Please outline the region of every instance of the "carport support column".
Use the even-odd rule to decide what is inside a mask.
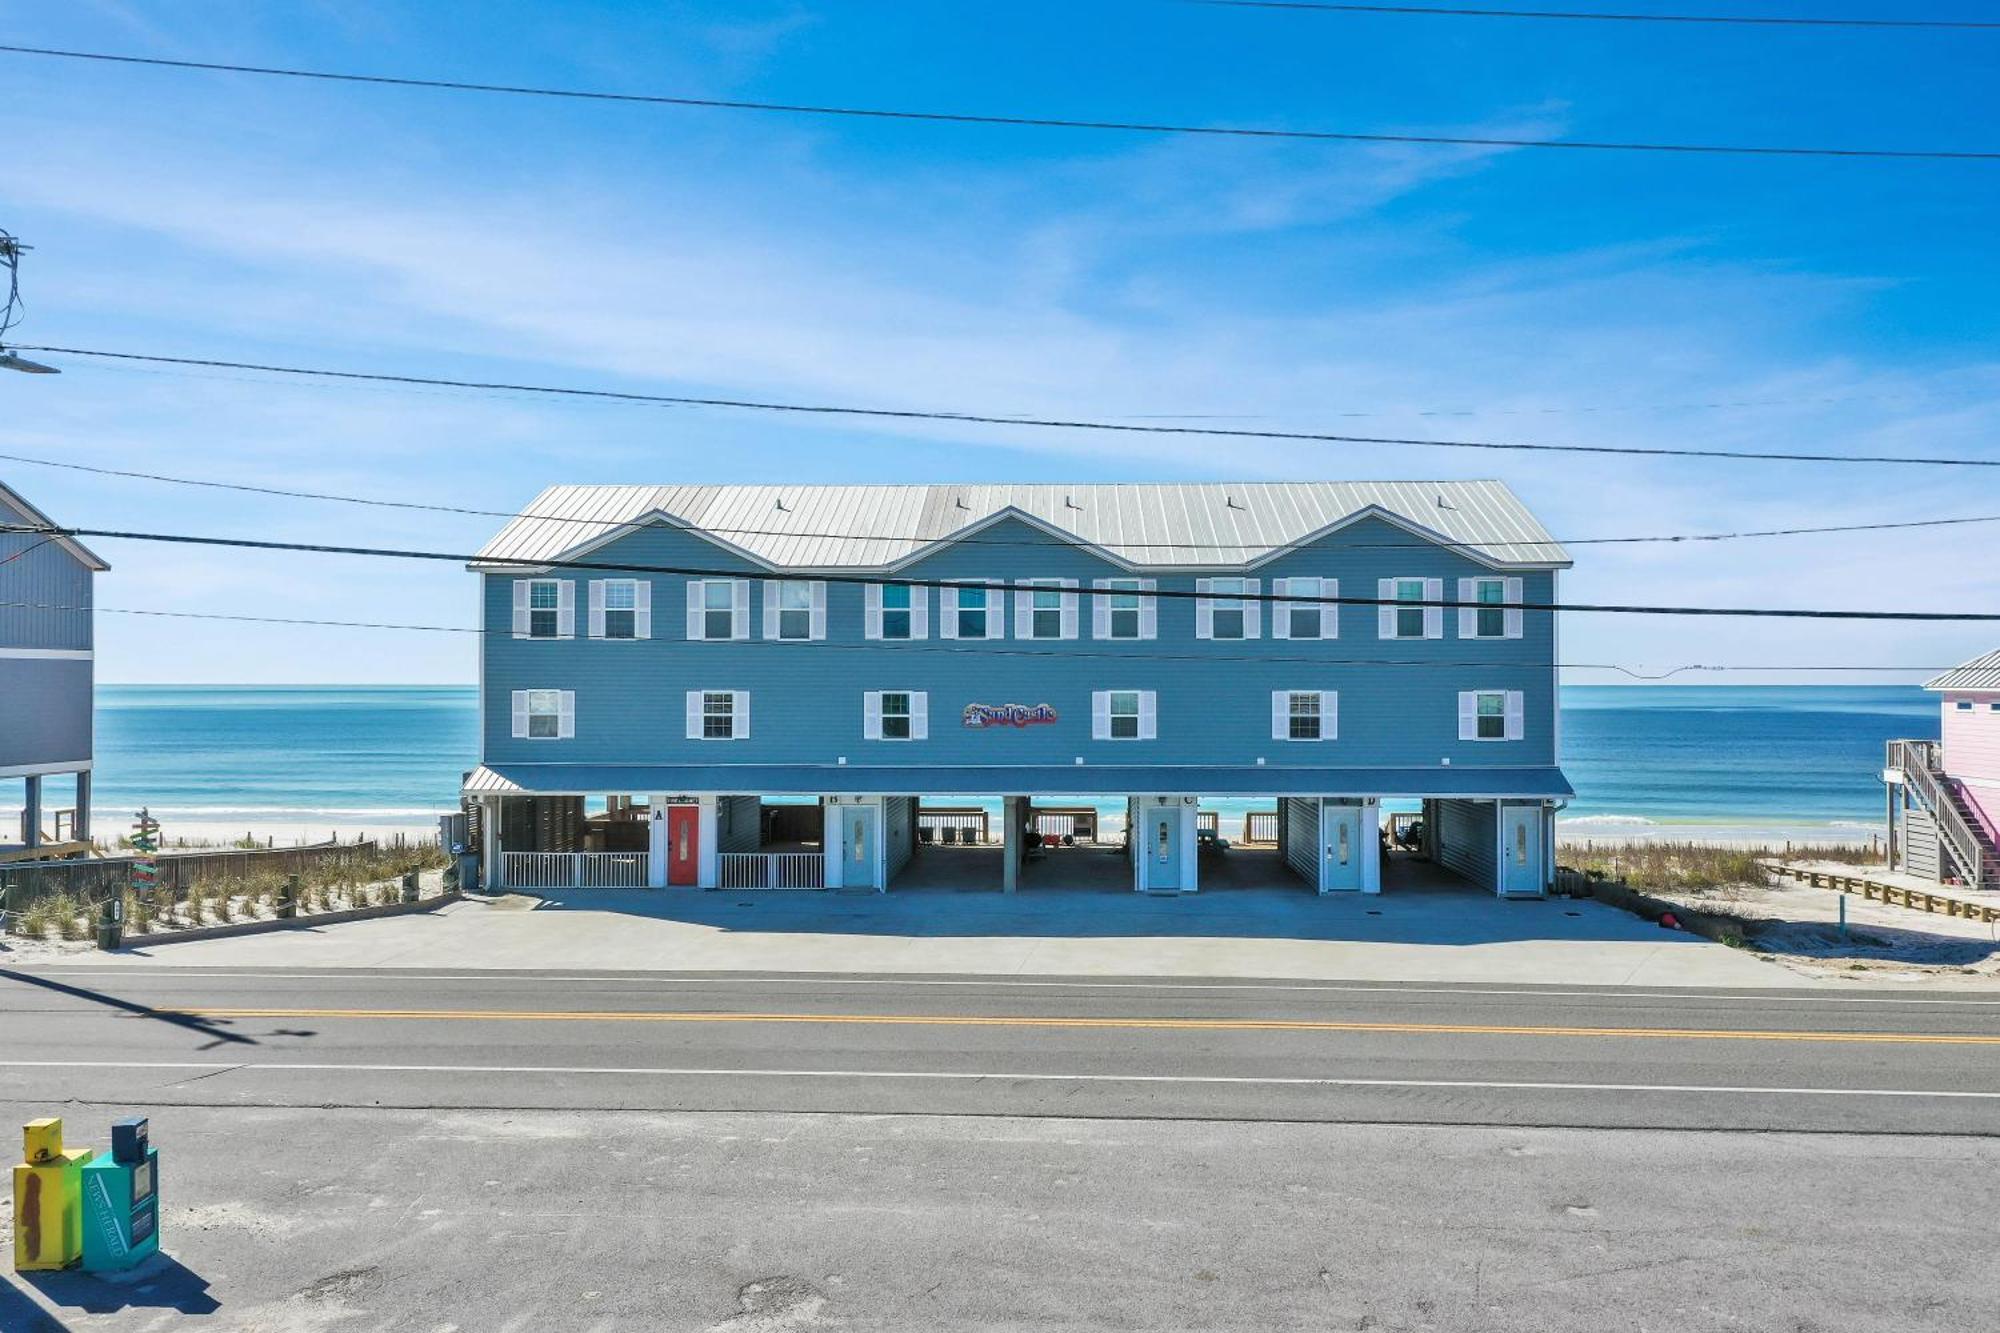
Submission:
[[[91,771],[82,769],[75,776],[75,808],[73,818],[73,838],[86,843],[91,842]]]
[[[1026,798],[1013,796],[1003,797],[1002,806],[1003,862],[1003,892],[1011,894],[1017,891],[1021,859],[1023,852],[1022,828]]]
[[[697,852],[697,887],[703,889],[719,888],[719,808],[717,795],[706,795],[698,797]]]
[[[24,805],[22,815],[24,841],[26,848],[35,849],[41,845],[41,823],[42,779],[38,774],[25,777]]]
[[[482,809],[480,863],[483,889],[490,893],[504,886],[504,877],[502,841],[502,802],[500,796],[489,795],[480,797]]]

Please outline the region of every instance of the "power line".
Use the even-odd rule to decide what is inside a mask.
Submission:
[[[784,650],[802,648],[818,650],[877,652],[894,654],[976,652],[980,655],[1021,658],[1091,658],[1124,661],[1172,661],[1298,664],[1321,667],[1488,668],[1547,669],[1551,664],[1459,660],[1329,658],[1267,654],[1164,653],[1141,650],[1046,649],[988,648],[985,641],[964,640],[965,647],[945,647],[943,642],[889,641],[870,643],[841,643],[829,641],[778,641],[738,640],[738,646]],[[151,608],[93,607],[33,602],[0,602],[2,608],[285,625],[452,633],[511,638],[511,632],[480,627],[180,611]],[[1687,673],[1758,672],[1889,672],[1934,673],[1949,669],[1937,666],[1824,664],[1797,665],[1687,664],[1655,673],[1613,663],[1555,663],[1556,669],[1616,671],[1637,680],[1656,681]]]
[[[1399,4],[1325,3],[1314,0],[1193,0],[1214,7],[1412,16],[1465,17],[1695,25],[1716,25],[1839,29],[2000,30],[2000,22],[1926,19],[1853,18],[1539,10],[1524,10]]]
[[[910,110],[629,93],[407,77],[190,60],[2,44],[0,52],[70,60],[341,83],[686,108],[717,109],[889,121],[1113,132],[1134,134],[1407,145],[1520,148],[1711,155],[1898,160],[2000,161],[2000,151],[1707,144],[1337,131],[1139,121],[1077,119],[1024,115]]]
[[[929,410],[878,408],[655,394],[596,389],[337,370],[53,346],[23,345],[23,350],[124,361],[255,371],[281,375],[548,395],[562,397],[840,417],[928,421],[1149,435],[1526,452],[1945,467],[2000,468],[2000,460],[1942,456],[1865,455],[1432,439],[1184,425],[1147,424],[1089,419],[1060,419]]]
[[[457,515],[556,522],[601,528],[643,530],[645,518],[603,519],[398,500],[193,478],[129,469],[118,469],[0,452],[0,460],[104,476],[271,496]],[[1450,539],[1351,543],[1351,549],[1465,549],[1520,546],[1702,543],[1761,538],[1934,528],[2000,522],[2000,514],[1852,524],[1811,526],[1712,533],[1633,535],[1609,537],[1526,539]],[[902,542],[930,544],[951,539],[956,546],[1036,547],[1041,543],[1010,539],[871,533],[847,533],[702,525],[702,531],[725,536],[767,536],[861,542]],[[1241,552],[1260,548],[1257,543],[1147,542],[1118,541],[1118,548]]]
[[[2,531],[288,552],[435,561],[540,572],[555,569],[655,574],[689,578],[740,579],[758,575],[738,569],[562,559],[537,560],[393,548],[380,548],[75,527],[0,525]],[[2000,623],[2000,612],[1867,611],[1789,608],[1700,607],[1628,604],[1522,602],[1508,605],[1519,611],[1907,622]],[[1152,589],[1142,595],[1158,599],[1306,605],[1351,605],[1404,608],[1459,608],[1464,604],[1446,600],[1262,593],[1218,593],[1176,589]],[[810,581],[859,587],[888,582],[923,588],[995,587],[979,581],[813,572]]]

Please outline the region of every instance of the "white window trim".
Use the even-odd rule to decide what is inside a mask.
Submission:
[[[1157,739],[1157,692],[1150,690],[1117,689],[1094,691],[1092,695],[1092,739],[1125,743]],[[1111,697],[1115,694],[1132,694],[1137,696],[1137,735],[1130,737],[1119,737],[1112,735]]]
[[[1078,637],[1078,579],[1047,577],[1016,580],[1014,595],[1014,639],[1022,641],[1050,641],[1073,640]],[[1057,607],[1058,633],[1052,640],[1033,634],[1034,594],[1038,591],[1057,591],[1059,595]]]
[[[574,735],[575,717],[575,691],[557,690],[552,691],[538,688],[511,691],[511,738],[540,741],[573,739]],[[531,733],[530,697],[535,694],[553,692],[557,697],[557,731],[553,737],[534,736]]]
[[[1005,639],[1007,616],[1006,582],[1002,579],[957,579],[939,589],[939,638],[958,640],[958,594],[960,585],[985,588],[987,597],[985,612],[985,642]]]
[[[1383,603],[1378,608],[1378,638],[1412,641],[1416,639],[1442,639],[1444,632],[1444,618],[1443,614],[1444,582],[1442,578],[1422,578],[1406,575],[1378,580],[1378,600]],[[1423,601],[1431,604],[1422,606],[1424,633],[1420,636],[1407,636],[1396,633],[1397,612],[1409,605],[1396,600],[1396,586],[1399,582],[1421,581],[1424,591]]]
[[[1338,692],[1326,690],[1290,690],[1272,690],[1271,699],[1272,740],[1279,741],[1310,744],[1338,740]],[[1292,736],[1290,732],[1291,700],[1296,695],[1317,695],[1319,703],[1320,735],[1312,738]]]
[[[864,711],[863,728],[863,739],[898,744],[928,739],[928,691],[905,690],[864,691],[863,702]],[[883,734],[883,696],[891,693],[905,694],[909,700],[910,736],[889,738]]]
[[[575,624],[575,581],[542,576],[514,579],[512,618],[513,637],[519,639],[565,640],[574,638]],[[538,583],[553,584],[557,591],[556,621],[558,630],[554,636],[536,636],[531,633],[532,622],[531,587]]]
[[[1515,640],[1523,637],[1523,580],[1518,577],[1476,576],[1458,579],[1458,635],[1459,639]],[[1478,632],[1479,611],[1497,608],[1503,611],[1503,629],[1500,635],[1483,635]],[[1497,582],[1503,585],[1502,600],[1499,604],[1477,602],[1478,585],[1484,582]]]
[[[685,692],[686,726],[686,739],[713,742],[732,740],[746,740],[750,738],[750,693],[745,690],[708,689],[689,689]],[[727,694],[731,696],[731,735],[727,737],[710,737],[705,734],[705,696],[710,694]]]
[[[1338,598],[1339,581],[1335,578],[1315,576],[1299,576],[1295,578],[1273,578],[1271,591],[1274,596],[1283,596],[1293,591],[1292,584],[1299,579],[1317,578],[1321,591],[1310,595],[1317,598]],[[1332,601],[1322,601],[1317,604],[1319,632],[1317,638],[1323,640],[1339,638],[1339,603]],[[1271,635],[1273,639],[1291,640],[1292,612],[1300,603],[1282,601],[1273,603]]]
[[[1157,580],[1150,578],[1100,578],[1093,581],[1092,616],[1092,638],[1098,640],[1128,642],[1151,641],[1157,639],[1157,597],[1149,595],[1157,590]],[[1136,639],[1115,640],[1111,634],[1112,599],[1117,596],[1136,596],[1138,612],[1138,634]]]
[[[872,583],[864,587],[864,639],[889,642],[920,641],[928,638],[929,589],[924,586],[891,582],[886,584]],[[885,639],[883,630],[885,613],[892,608],[885,607],[883,597],[884,589],[891,586],[906,587],[911,595],[909,608],[911,631],[907,640]]]
[[[1244,625],[1243,642],[1261,638],[1261,602],[1255,599],[1260,596],[1261,579],[1232,575],[1197,579],[1196,620],[1196,639],[1214,641],[1213,618],[1218,602],[1242,602]],[[1214,586],[1221,579],[1243,582],[1243,591],[1217,595]],[[1238,640],[1220,640],[1226,642],[1233,642]]]
[[[1489,743],[1520,741],[1525,737],[1524,712],[1524,691],[1486,690],[1461,691],[1458,695],[1458,738],[1462,741]],[[1502,696],[1503,735],[1496,737],[1481,737],[1478,733],[1478,701],[1481,696]]]
[[[720,642],[748,640],[750,636],[749,615],[750,590],[748,579],[730,578],[698,578],[686,582],[685,637],[690,642]],[[702,589],[711,584],[726,585],[731,588],[731,605],[730,609],[732,632],[727,638],[711,638],[706,635],[706,609],[703,602]]]
[[[764,579],[763,584],[763,615],[762,638],[775,642],[802,642],[823,641],[826,636],[826,585],[823,581],[800,579]],[[783,637],[780,632],[782,607],[780,589],[788,584],[806,587],[808,605],[804,608],[789,608],[794,611],[805,610],[808,620],[808,632],[804,639]]]
[[[588,586],[588,635],[590,639],[613,642],[650,640],[651,620],[651,580],[636,578],[590,580]],[[612,609],[607,604],[607,588],[616,583],[631,584],[634,591],[633,619],[634,632],[630,640],[615,639],[606,634],[607,614]]]

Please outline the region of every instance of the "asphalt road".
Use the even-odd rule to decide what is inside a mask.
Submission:
[[[0,970],[0,1019],[14,1039],[0,1053],[0,1097],[94,1105],[826,1112],[1869,1132],[2000,1134],[2000,1000],[1961,995],[1683,992],[1525,987],[1313,983],[478,973],[192,971],[68,968]]]
[[[163,1262],[131,1282],[74,1273],[0,1276],[0,1329],[424,1330],[771,1333],[827,1329],[1672,1331],[1959,1330],[2000,1327],[2000,1277],[1986,1261],[2000,1148],[2000,1003],[1968,997],[1157,981],[150,971],[72,967],[0,972],[0,1116],[64,1115],[72,1140],[101,1145],[110,1118],[149,1113],[161,1164]]]

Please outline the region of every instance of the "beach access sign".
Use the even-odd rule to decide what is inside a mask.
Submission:
[[[1030,705],[1014,703],[1006,704],[990,704],[974,703],[966,705],[962,718],[964,727],[978,729],[1008,726],[1022,728],[1033,725],[1052,724],[1059,720],[1057,710],[1045,703]]]

